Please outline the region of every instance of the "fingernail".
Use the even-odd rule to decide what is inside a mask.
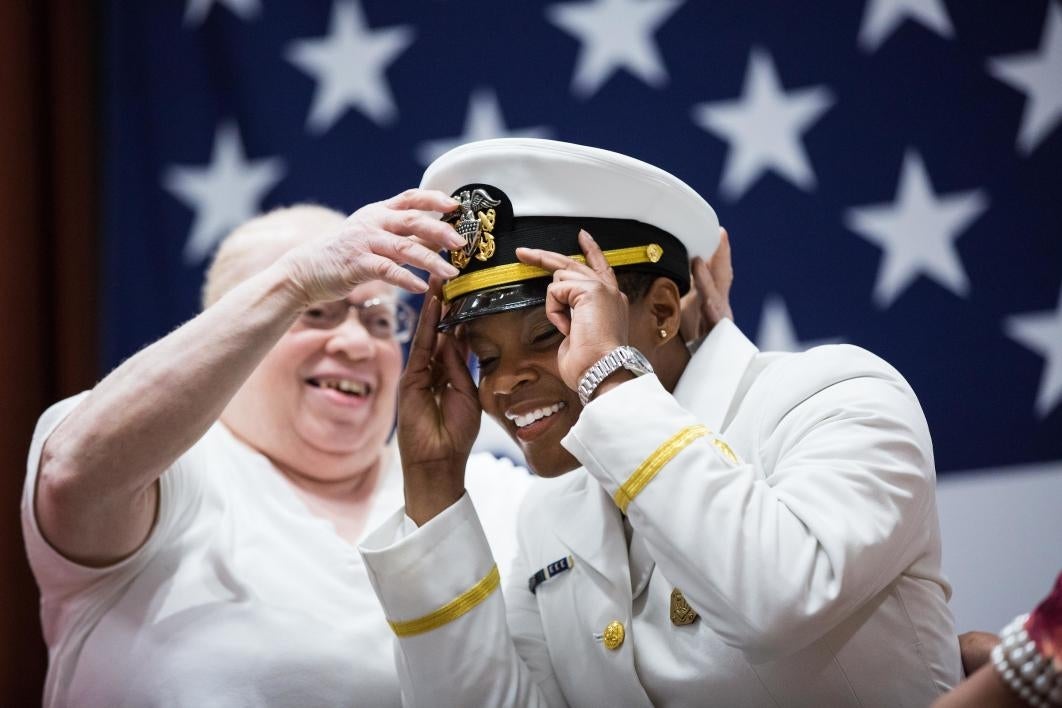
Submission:
[[[580,234],[585,236],[592,241],[594,241],[594,239],[590,233],[584,229],[580,229]]]
[[[449,264],[445,264],[446,266],[445,271],[448,275],[446,276],[451,278],[455,277],[461,272],[457,268]]]

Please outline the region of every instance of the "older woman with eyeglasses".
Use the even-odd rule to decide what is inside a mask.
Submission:
[[[453,229],[428,212],[449,212],[456,203],[441,192],[413,190],[345,216],[321,207],[301,206],[275,211],[238,228],[221,246],[207,277],[202,313],[118,367],[91,391],[59,403],[42,415],[31,446],[22,511],[28,555],[42,592],[42,621],[50,655],[44,706],[219,706],[400,705],[390,633],[355,547],[364,532],[402,505],[402,481],[396,454],[389,444],[404,342],[411,334],[412,316],[397,290],[423,291],[427,284],[399,266],[410,263],[441,277],[457,272],[433,251],[464,243]],[[524,480],[489,457],[479,466],[482,482],[469,489],[497,507],[518,501]]]

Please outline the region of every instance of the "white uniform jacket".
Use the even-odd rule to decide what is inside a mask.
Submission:
[[[375,588],[397,637],[396,655],[406,705],[449,706],[924,706],[961,678],[959,651],[940,566],[940,540],[930,435],[917,399],[900,374],[868,352],[847,345],[822,347],[803,354],[762,354],[727,320],[714,328],[690,362],[672,396],[650,375],[625,383],[589,403],[563,443],[585,467],[554,480],[540,480],[528,494],[519,518],[519,555],[503,599],[491,555],[468,496],[417,530],[400,512],[367,538],[361,549]],[[675,624],[683,604],[671,598],[676,587],[699,617],[689,624]],[[542,570],[533,594],[528,580]]]

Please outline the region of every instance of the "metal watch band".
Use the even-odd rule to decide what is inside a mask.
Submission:
[[[639,376],[648,373],[653,373],[653,368],[646,358],[636,349],[630,346],[624,345],[616,348],[605,354],[586,371],[580,379],[577,386],[577,392],[583,406],[587,405],[594,392],[603,380],[620,368],[624,368]]]

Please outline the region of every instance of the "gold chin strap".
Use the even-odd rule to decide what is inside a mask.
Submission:
[[[444,300],[448,302],[461,295],[471,292],[496,286],[515,283],[542,277],[548,277],[551,272],[535,266],[517,262],[497,266],[458,276],[447,282],[443,287]],[[653,244],[602,251],[606,259],[612,267],[658,262],[663,254],[663,248],[658,244]],[[581,254],[568,256],[577,262],[585,263],[585,257]]]

